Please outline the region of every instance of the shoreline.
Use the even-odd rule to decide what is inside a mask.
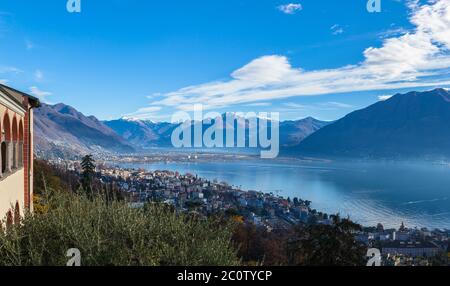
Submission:
[[[118,168],[122,168],[126,170],[132,171],[136,171],[143,170],[146,172],[163,172],[178,173],[178,171],[166,169],[160,169],[150,170],[146,168],[126,167],[119,165],[122,164],[137,164],[148,165],[154,164],[159,162],[150,162],[142,163],[126,162],[128,163],[120,162],[109,162],[106,164],[112,164],[111,167]],[[248,188],[238,188],[236,189],[242,192],[256,192],[284,199],[290,198],[283,195],[279,195],[284,191],[279,190],[278,192],[272,191],[257,190]],[[433,230],[443,230],[445,231],[450,229],[450,228],[445,227],[413,226],[412,228],[420,229],[421,228],[427,228]],[[183,162],[178,162],[174,161],[172,162],[167,162],[167,166],[172,163],[179,164],[200,164],[205,163],[201,161]],[[351,220],[361,225],[365,228],[369,228],[377,226],[375,224],[371,225],[360,223],[352,219],[351,216],[348,216]],[[195,173],[191,175],[197,176],[208,181],[213,179],[205,177]],[[225,181],[225,183],[233,187],[238,187],[231,183],[232,182]],[[313,200],[311,205],[313,206],[315,202]],[[283,162],[277,161],[278,164]],[[329,215],[333,213],[328,212]],[[384,222],[377,222],[382,224]],[[232,163],[232,161],[226,163]],[[305,199],[299,197],[299,199]],[[183,176],[184,174],[179,173]],[[320,212],[319,208],[317,211]],[[275,195],[274,193],[278,193]],[[304,161],[301,162],[305,163]],[[212,162],[205,162],[210,163]],[[347,217],[347,215],[344,216]]]

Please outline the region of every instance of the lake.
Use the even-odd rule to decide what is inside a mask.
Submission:
[[[450,165],[434,165],[430,163],[389,163],[385,162],[309,163],[284,163],[273,161],[251,160],[247,161],[182,163],[119,164],[123,167],[134,168],[143,168],[149,170],[166,170],[177,171],[181,173],[192,173],[211,180],[217,179],[246,190],[255,190],[277,194],[286,197],[296,197],[312,201],[313,207],[320,211],[331,214],[340,212],[341,216],[349,216],[353,220],[366,226],[374,226],[378,223],[382,223],[386,227],[393,227],[398,228],[403,221],[407,227],[450,228]]]

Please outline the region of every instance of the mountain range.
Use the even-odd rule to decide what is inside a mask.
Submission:
[[[111,152],[130,153],[135,151],[134,147],[110,128],[96,118],[92,116],[87,117],[73,108],[63,104],[50,105],[46,104],[42,104],[40,108],[36,109],[34,115],[34,133],[35,149],[38,156],[47,155],[55,155],[59,157],[66,157],[84,153],[105,152]]]
[[[40,157],[71,157],[88,153],[131,153],[142,152],[150,148],[162,147],[167,148],[172,146],[171,137],[173,130],[180,125],[164,122],[156,122],[146,120],[122,119],[107,121],[101,121],[93,116],[86,116],[70,106],[61,103],[54,105],[43,104],[40,108],[35,111],[34,127],[35,135],[35,150]],[[301,120],[280,122],[280,146],[285,147],[297,145],[306,137],[330,123],[309,117]],[[204,131],[214,123],[213,119],[211,123],[201,122]],[[248,122],[246,122],[246,138],[248,141]],[[192,124],[201,124],[197,122]]]
[[[341,119],[317,131],[294,147],[288,149],[286,154],[328,157],[377,158],[399,158],[450,157],[450,92],[444,89],[436,89],[431,91],[421,92],[411,92],[404,94],[396,94],[387,100],[378,102],[364,109],[353,112]]]
[[[338,157],[353,158],[387,158],[450,157],[450,92],[444,89],[436,89],[431,91],[397,94],[384,101],[380,101],[366,108],[352,112],[343,118],[334,122],[323,122],[310,117],[301,120],[280,122],[280,139],[281,155],[294,156],[330,158]],[[63,157],[85,153],[107,152],[112,153],[132,153],[141,152],[153,147],[171,147],[171,133],[180,124],[140,120],[124,119],[101,121],[93,116],[86,116],[69,106],[63,104],[51,105],[43,104],[35,113],[35,148],[39,156],[52,155]],[[204,131],[212,124],[201,122]],[[248,123],[246,127],[248,140]]]
[[[150,121],[122,119],[103,122],[118,134],[134,145],[142,148],[161,147],[168,147],[172,146],[171,139],[172,131],[180,125],[163,122],[157,123]],[[304,119],[295,121],[288,121],[280,122],[280,146],[285,147],[298,145],[301,141],[314,132],[330,123],[328,122],[320,121],[310,117]],[[207,123],[206,120],[201,123],[204,132],[208,128],[216,121],[213,119]],[[248,120],[245,127],[247,143],[249,135]],[[192,127],[200,122],[192,122]],[[233,114],[230,118],[237,119]],[[225,123],[226,122],[224,113],[223,118]],[[235,142],[237,137],[235,132]]]

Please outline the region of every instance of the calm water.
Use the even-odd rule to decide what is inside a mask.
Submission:
[[[241,187],[246,190],[257,190],[276,193],[286,197],[297,197],[313,201],[313,207],[320,211],[331,213],[339,212],[343,216],[349,215],[352,219],[366,226],[373,226],[380,222],[386,227],[399,227],[402,221],[409,227],[450,228],[450,166],[443,166],[427,164],[371,163],[300,163],[296,164],[282,163],[276,163],[256,160],[252,161],[229,162],[146,164],[121,165],[125,167],[142,168],[149,170],[170,170],[182,173],[192,173],[213,180],[225,181],[235,186]]]

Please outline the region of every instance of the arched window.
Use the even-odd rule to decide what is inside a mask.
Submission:
[[[5,113],[4,118],[3,116],[2,133],[1,151],[2,163],[2,174],[4,174],[10,172],[11,168],[11,155],[9,149],[10,151],[11,137],[11,126],[9,117],[8,113]]]
[[[8,113],[5,113],[4,117],[3,118],[3,140],[6,141],[11,141],[11,128],[10,119]]]
[[[6,173],[7,163],[7,149],[6,142],[3,141],[1,144],[1,172],[2,174]]]
[[[19,122],[19,135],[18,154],[18,160],[19,160],[18,164],[19,168],[24,166],[23,165],[24,143],[24,136],[23,125],[22,118]]]
[[[12,141],[10,145],[11,147],[11,151],[12,155],[11,159],[12,159],[11,165],[12,169],[17,169],[18,167],[18,125],[16,116],[14,116],[12,122]]]

